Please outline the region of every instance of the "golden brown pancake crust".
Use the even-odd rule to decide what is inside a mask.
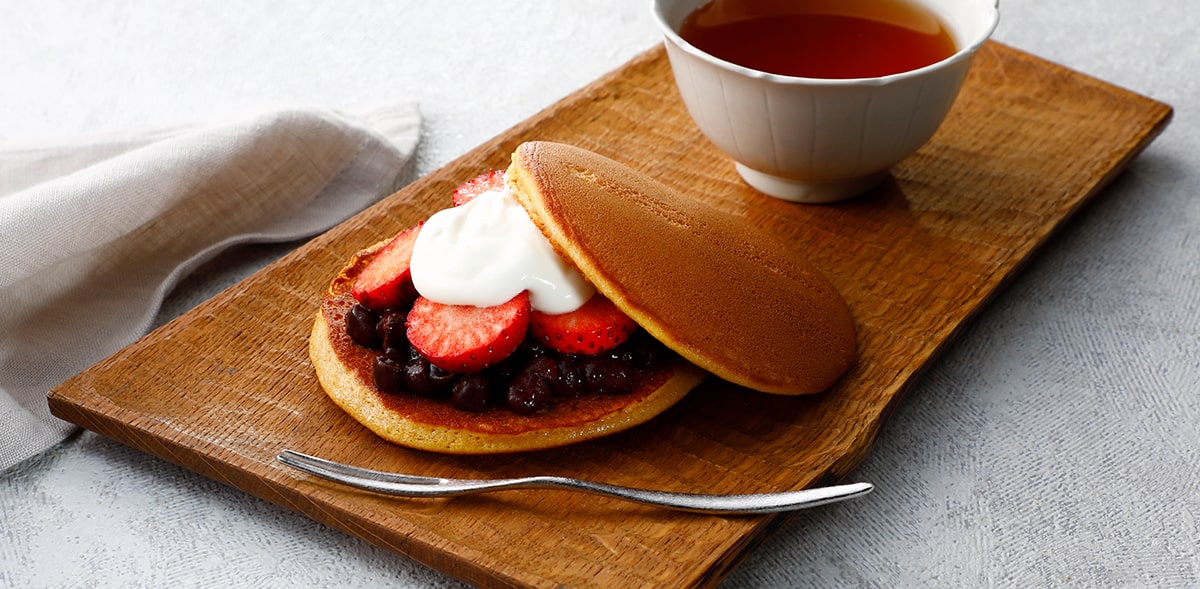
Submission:
[[[448,402],[406,394],[389,394],[378,391],[372,383],[371,368],[376,352],[360,347],[346,334],[344,317],[355,302],[349,291],[357,275],[382,244],[378,244],[354,257],[332,282],[324,296],[310,336],[310,357],[322,385],[329,397],[355,419],[382,437],[401,445],[438,452],[460,454],[484,454],[550,448],[614,433],[644,422],[664,411],[680,399],[704,377],[703,371],[683,360],[647,375],[631,394],[617,396],[590,395],[556,405],[551,410],[529,416],[522,416],[503,409],[496,409],[480,414],[454,409]]]
[[[518,147],[507,175],[513,193],[560,254],[572,262],[604,294],[657,339],[701,367],[729,381],[760,391],[783,394],[814,393],[830,387],[848,368],[855,358],[856,334],[849,308],[831,283],[799,254],[764,230],[688,197],[615,161],[578,147],[546,142],[528,142]]]

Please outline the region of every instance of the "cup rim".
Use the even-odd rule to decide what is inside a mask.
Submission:
[[[682,38],[667,21],[663,8],[663,0],[652,0],[654,18],[665,36],[670,42],[683,51],[703,60],[718,66],[741,74],[747,77],[760,79],[774,83],[789,85],[836,86],[858,85],[860,86],[883,85],[918,76],[930,71],[944,68],[970,58],[993,34],[999,23],[999,0],[994,0],[987,24],[972,42],[960,48],[952,55],[932,64],[915,69],[884,76],[863,78],[815,78],[777,74],[754,69],[721,59],[696,47]]]

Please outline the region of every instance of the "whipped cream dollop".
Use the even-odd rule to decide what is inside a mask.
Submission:
[[[440,211],[428,219],[419,232],[413,247],[410,265],[412,278],[417,291],[424,297],[440,303],[484,307],[502,304],[525,290],[529,291],[532,308],[546,313],[557,314],[573,311],[583,305],[595,291],[594,287],[576,270],[556,253],[551,245],[506,187],[489,191],[462,205]]]

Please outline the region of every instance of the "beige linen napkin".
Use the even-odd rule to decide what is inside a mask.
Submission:
[[[418,142],[420,118],[415,104],[404,104],[350,118],[331,112],[297,110],[273,112],[222,126],[163,130],[66,146],[0,151],[0,471],[59,443],[75,428],[49,414],[45,395],[50,388],[145,334],[165,296],[183,276],[228,247],[239,243],[288,241],[320,233],[393,191]]]

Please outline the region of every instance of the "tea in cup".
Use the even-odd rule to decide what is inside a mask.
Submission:
[[[925,144],[939,127],[957,96],[976,50],[990,37],[998,22],[997,0],[654,0],[654,12],[666,39],[667,53],[683,102],[702,133],[733,159],[736,171],[752,187],[771,196],[796,202],[825,203],[847,199],[870,190],[887,176],[887,170]]]

